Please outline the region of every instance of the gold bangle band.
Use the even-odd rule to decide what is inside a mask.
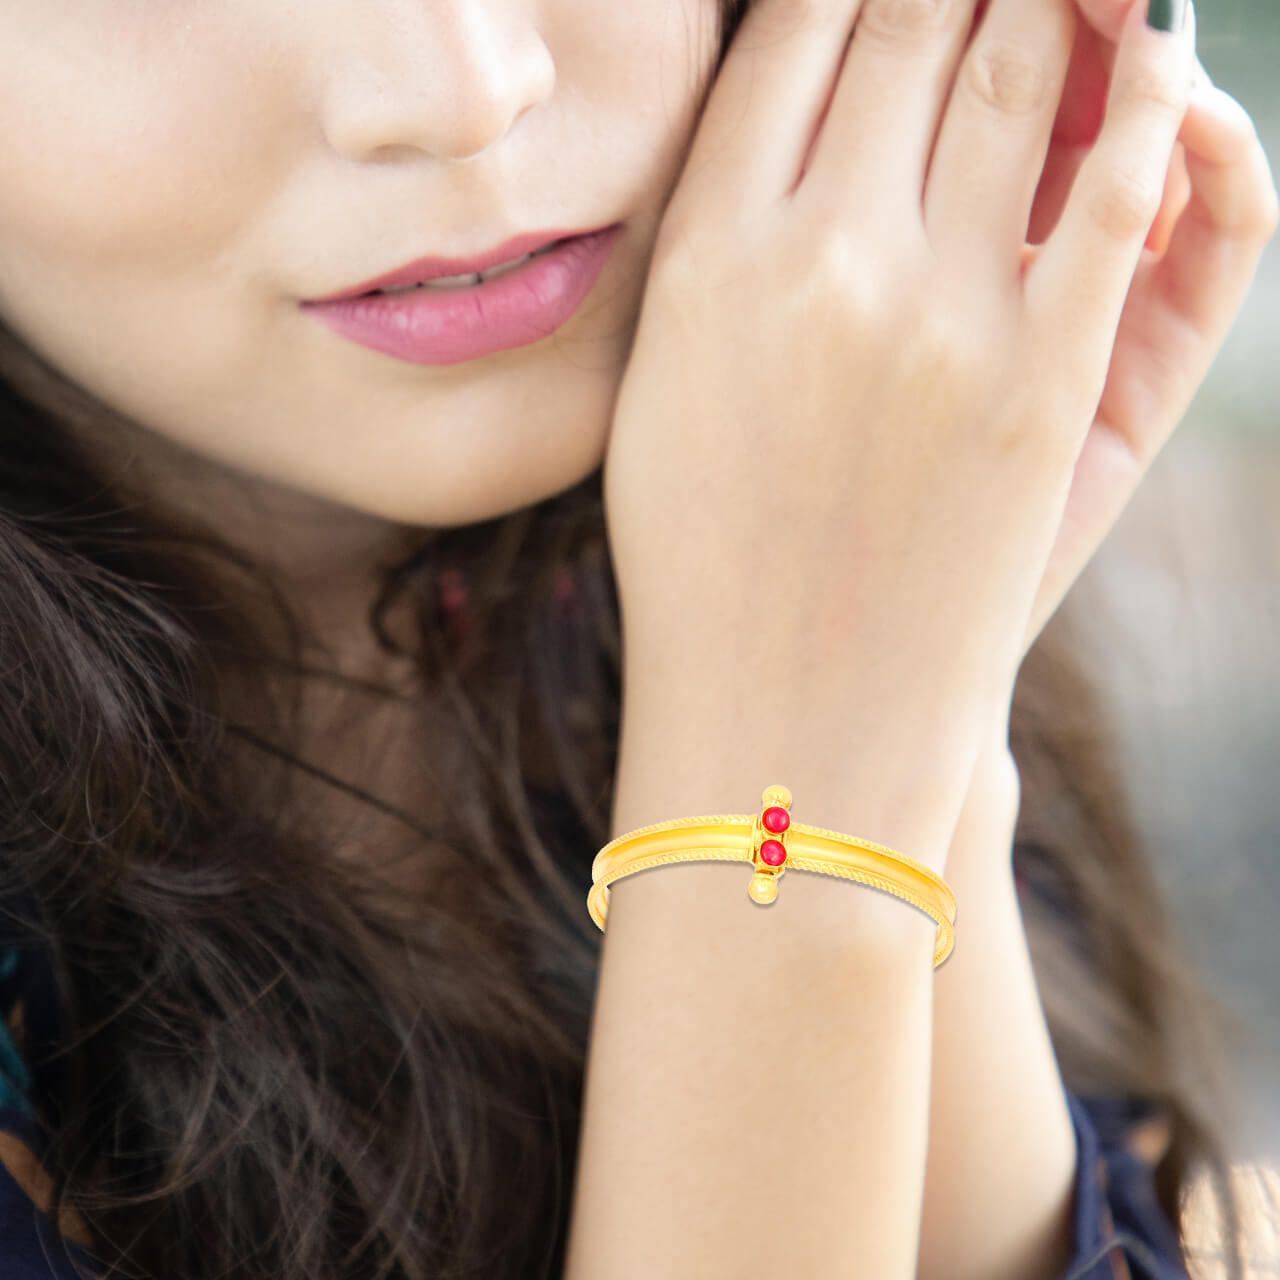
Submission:
[[[792,822],[789,813],[792,798],[789,789],[776,785],[764,789],[760,813],[686,818],[651,825],[624,834],[607,843],[595,856],[587,907],[600,931],[606,929],[611,882],[640,871],[667,864],[695,860],[744,861],[755,867],[747,892],[761,906],[776,900],[778,882],[789,868],[850,879],[897,896],[931,916],[938,926],[934,957],[935,970],[953,950],[957,900],[951,887],[931,868],[884,846],[818,827]]]

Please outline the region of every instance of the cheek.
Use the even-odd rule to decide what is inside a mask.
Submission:
[[[180,262],[205,258],[219,247],[244,210],[262,199],[258,185],[273,172],[263,139],[280,137],[270,126],[272,104],[242,70],[248,63],[219,35],[194,30],[186,39],[136,38],[126,17],[110,27],[84,21],[47,23],[38,40],[0,39],[0,205],[0,287],[20,271],[67,273],[83,281],[128,272],[132,281]]]
[[[602,162],[611,155],[650,155],[660,165],[670,150],[687,147],[694,116],[717,56],[719,0],[648,0],[642,4],[601,4],[599,0],[572,0],[559,6],[551,3],[543,33],[555,55],[569,129],[565,132],[575,146],[594,147]],[[586,174],[594,172],[587,155],[574,171]]]

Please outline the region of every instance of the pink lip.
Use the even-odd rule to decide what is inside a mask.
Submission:
[[[622,223],[575,238],[505,274],[477,286],[455,290],[421,290],[395,295],[352,296],[351,291],[337,298],[299,304],[331,330],[359,344],[417,365],[449,365],[537,342],[567,322],[594,287],[621,232]],[[434,275],[424,276],[422,261],[368,286],[373,289],[485,269],[532,252],[548,241],[540,235],[500,246],[479,267],[435,260]]]
[[[522,257],[561,240],[575,239],[594,233],[569,231],[532,232],[515,238],[473,259],[429,257],[416,260],[382,276],[337,293],[311,300],[322,303],[339,301],[398,286],[424,283],[435,279],[481,272]]]

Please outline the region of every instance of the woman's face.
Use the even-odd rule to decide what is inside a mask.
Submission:
[[[92,394],[188,455],[398,523],[447,525],[485,519],[540,500],[574,484],[600,464],[661,214],[682,162],[716,53],[716,0],[237,0],[0,0],[0,317],[36,352]],[[446,366],[414,363],[340,337],[298,304],[354,287],[423,256],[474,257],[528,231],[585,230],[623,223],[608,263],[578,310],[549,338]]]

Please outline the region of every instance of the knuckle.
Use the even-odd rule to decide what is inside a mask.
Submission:
[[[1166,122],[1174,122],[1181,119],[1186,107],[1186,90],[1165,70],[1152,66],[1142,66],[1116,81],[1112,89],[1112,98],[1125,114],[1139,113],[1157,117]]]
[[[952,403],[974,403],[982,399],[982,389],[989,379],[990,354],[984,348],[982,326],[964,321],[947,308],[931,306],[919,313],[904,340],[903,359],[912,376],[913,385],[929,389]]]
[[[854,38],[869,36],[889,45],[908,48],[932,42],[934,38],[949,31],[952,25],[952,18],[957,6],[953,0],[870,0],[857,20]]]
[[[991,426],[992,446],[999,457],[1045,475],[1060,472],[1073,458],[1073,438],[1064,425],[1069,419],[1053,410],[1053,397],[1043,394],[1036,413],[1025,407],[1019,412],[1011,412],[997,416]]]
[[[696,278],[697,266],[697,254],[693,247],[689,231],[669,214],[661,225],[652,253],[651,272],[672,283],[687,282]]]
[[[814,247],[811,262],[819,277],[831,279],[834,285],[840,289],[858,277],[853,248],[848,236],[838,230],[826,229],[810,242]]]
[[[815,296],[824,300],[846,325],[851,323],[860,328],[875,323],[880,307],[881,296],[876,275],[864,255],[859,253],[850,236],[841,231],[829,231],[819,237],[816,249],[810,256],[807,270],[798,271],[794,277],[806,282],[806,294],[811,298]]]
[[[1010,414],[994,416],[987,426],[987,435],[989,446],[998,457],[1006,459],[1019,458],[1032,451],[1032,433],[1029,429],[1026,420],[1018,415]],[[1040,453],[1043,458],[1044,451],[1042,448]]]
[[[1033,114],[1047,103],[1053,87],[1053,79],[1046,65],[1027,50],[1006,42],[993,42],[977,48],[967,64],[967,86],[979,100],[1000,113],[1017,116]]]
[[[651,280],[668,293],[688,298],[701,295],[711,286],[732,274],[734,267],[732,256],[724,251],[725,242],[732,242],[732,231],[725,236],[703,234],[699,226],[668,216],[663,223],[653,249],[649,270]]]
[[[1149,232],[1159,212],[1163,197],[1163,187],[1133,165],[1113,164],[1100,181],[1089,205],[1089,213],[1101,230],[1115,237],[1128,238]]]

